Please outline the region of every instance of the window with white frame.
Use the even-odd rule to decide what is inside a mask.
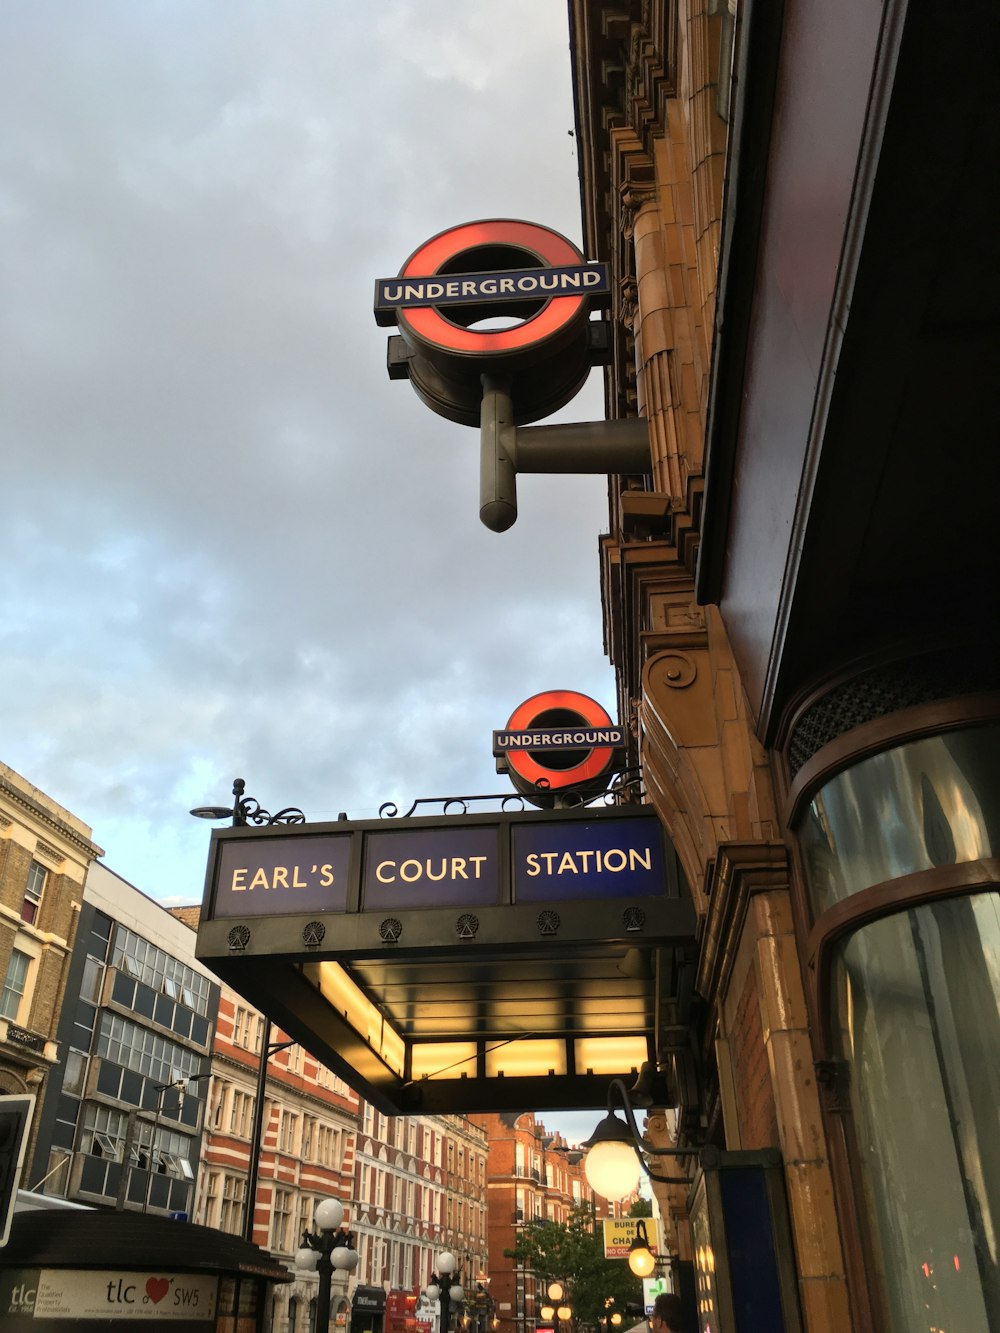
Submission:
[[[315,1117],[308,1115],[303,1115],[301,1154],[303,1160],[311,1160],[316,1150],[316,1140],[317,1122]]]
[[[235,1006],[233,1022],[233,1043],[248,1050],[250,1045],[253,1016],[250,1011],[240,1006]]]
[[[296,1146],[296,1136],[298,1124],[298,1115],[285,1109],[281,1116],[279,1136],[279,1144],[280,1150],[286,1153],[294,1153]]]
[[[282,1189],[275,1189],[271,1220],[271,1232],[270,1247],[274,1250],[287,1252],[291,1248],[289,1244],[290,1226],[293,1214],[293,1196],[291,1191]]]
[[[30,863],[21,910],[21,919],[29,924],[35,924],[44,891],[48,872],[36,860]]]
[[[209,1171],[206,1176],[205,1197],[205,1216],[208,1227],[218,1228],[221,1205],[221,1173],[217,1171]]]
[[[252,1118],[252,1112],[253,1100],[250,1094],[239,1090],[234,1090],[231,1098],[229,1121],[229,1132],[238,1137],[244,1138],[249,1137]]]
[[[232,1094],[232,1085],[227,1081],[216,1077],[213,1081],[212,1093],[213,1099],[209,1120],[212,1130],[222,1130],[224,1122],[227,1100]]]
[[[11,952],[0,995],[0,1017],[18,1022],[27,988],[30,968],[32,961],[32,956],[14,947]]]
[[[223,1181],[222,1200],[219,1221],[219,1228],[231,1234],[238,1234],[242,1231],[243,1211],[246,1187],[245,1177],[226,1174]]]

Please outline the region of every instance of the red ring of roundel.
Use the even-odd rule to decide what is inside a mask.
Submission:
[[[518,350],[547,340],[579,316],[586,306],[586,296],[573,296],[550,298],[537,314],[513,328],[483,331],[462,328],[445,319],[434,306],[405,308],[399,311],[398,322],[405,325],[421,340],[444,350],[464,354],[493,354]],[[441,233],[423,244],[404,265],[400,278],[432,277],[451,259],[465,250],[484,245],[508,245],[533,252],[553,267],[583,264],[584,256],[565,237],[540,225],[514,220],[493,220],[468,223]]]
[[[542,779],[547,789],[563,789],[593,780],[605,772],[613,756],[613,746],[595,746],[589,752],[587,758],[573,768],[556,770],[544,767],[529,751],[512,750],[507,752],[507,764],[523,779],[537,785]],[[615,725],[605,709],[593,699],[575,691],[548,691],[531,697],[516,708],[507,724],[507,731],[529,730],[532,726],[534,719],[544,713],[554,709],[576,712],[583,720],[583,725],[589,728],[607,728]]]

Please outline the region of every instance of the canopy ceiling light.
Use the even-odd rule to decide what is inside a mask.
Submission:
[[[621,1199],[635,1192],[642,1172],[650,1179],[662,1183],[691,1183],[691,1178],[659,1175],[651,1170],[645,1159],[645,1155],[689,1157],[696,1156],[698,1150],[686,1147],[657,1148],[646,1143],[639,1131],[634,1116],[628,1088],[621,1079],[612,1079],[608,1091],[608,1115],[599,1122],[590,1138],[582,1146],[587,1149],[584,1165],[586,1178],[594,1192],[608,1199]],[[614,1113],[613,1104],[616,1093],[621,1100],[626,1117],[624,1121]]]

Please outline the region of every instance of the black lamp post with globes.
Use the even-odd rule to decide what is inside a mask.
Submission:
[[[295,1267],[301,1271],[316,1271],[319,1277],[315,1328],[317,1333],[327,1333],[330,1316],[332,1274],[334,1270],[349,1273],[357,1267],[359,1257],[355,1247],[353,1233],[343,1227],[344,1207],[338,1199],[327,1198],[317,1205],[314,1217],[315,1232],[304,1231],[301,1246],[295,1256]]]
[[[443,1251],[437,1257],[436,1268],[424,1293],[430,1301],[439,1301],[440,1305],[439,1333],[449,1333],[450,1327],[451,1305],[460,1303],[464,1298],[464,1289],[461,1284],[457,1258],[449,1251]]]

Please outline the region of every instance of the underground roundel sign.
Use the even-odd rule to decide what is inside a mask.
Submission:
[[[621,764],[625,748],[625,730],[613,721],[604,708],[588,696],[573,691],[555,690],[534,695],[514,710],[505,729],[493,732],[493,748],[498,771],[506,771],[517,790],[541,807],[552,807],[562,795],[573,792],[590,798],[606,788],[610,776]]]
[[[610,290],[607,264],[588,263],[577,247],[559,233],[537,224],[509,218],[464,223],[438,234],[415,250],[395,278],[377,280],[374,315],[379,325],[397,325],[400,337],[389,339],[389,377],[410,379],[420,397],[443,416],[471,425],[478,424],[483,374],[509,379],[518,424],[556,412],[581,387],[592,364],[604,357],[603,325],[591,326],[590,309],[608,302]]]

